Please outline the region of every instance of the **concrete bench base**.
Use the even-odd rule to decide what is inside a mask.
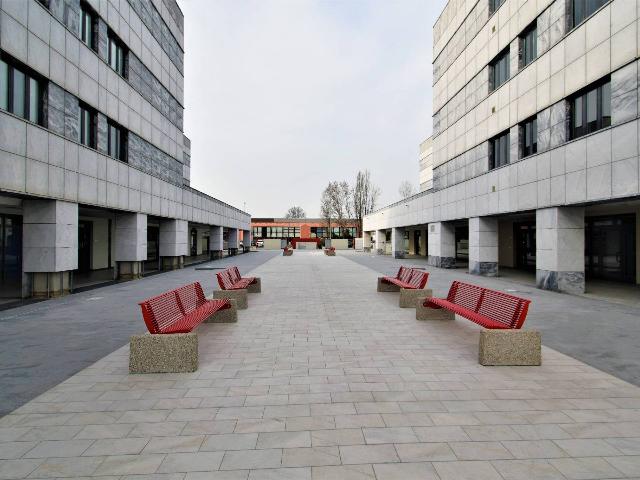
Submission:
[[[416,299],[416,319],[421,321],[432,320],[444,321],[445,320],[455,320],[455,314],[449,310],[443,309],[438,309],[428,308],[423,306],[423,302],[418,302]]]
[[[377,284],[377,291],[380,292],[398,292],[400,291],[400,287],[396,285],[389,283],[384,282],[382,281],[383,277],[378,277]]]
[[[261,293],[261,281],[260,277],[255,277],[255,283],[250,285],[249,285],[247,289],[249,293]]]
[[[232,299],[236,301],[236,307],[238,310],[247,309],[248,307],[248,298],[247,289],[241,289],[237,290],[213,290],[213,299],[222,299],[227,298]]]
[[[541,365],[541,335],[539,331],[509,329],[511,330],[505,330],[485,329],[480,332],[479,347],[479,364],[486,366],[537,366]]]
[[[336,256],[336,255],[335,251],[329,250],[325,250],[325,254],[328,256]]]
[[[293,250],[284,251],[283,249],[283,256],[292,256],[293,254]]]
[[[195,332],[180,334],[143,334],[130,336],[130,353],[129,372],[133,374],[160,373],[183,373],[196,371],[198,367],[198,340]]]
[[[417,304],[418,300],[424,301],[425,298],[429,298],[433,296],[432,289],[424,288],[426,289],[409,289],[401,288],[400,291],[399,303],[399,307],[404,308],[415,308]]]
[[[220,310],[215,313],[206,319],[204,323],[235,323],[238,321],[237,310],[237,301],[234,299],[230,299],[231,307],[226,309]]]

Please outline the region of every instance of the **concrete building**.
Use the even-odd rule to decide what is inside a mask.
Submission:
[[[225,239],[229,248],[237,248],[239,229],[250,235],[250,215],[190,187],[190,142],[183,132],[184,45],[183,14],[174,0],[3,0],[0,5],[0,297],[55,296],[66,293],[85,282],[137,277],[151,270],[180,268],[185,262],[222,255]]]
[[[586,281],[605,280],[640,284],[640,212],[638,59],[640,50],[639,2],[632,0],[595,1],[573,0],[450,0],[434,26],[433,145],[433,188],[371,214],[364,219],[365,244],[373,240],[381,253],[389,236],[393,255],[402,256],[407,252],[401,241],[408,230],[414,241],[410,253],[428,255],[431,265],[446,268],[468,264],[469,272],[480,275],[497,275],[503,270],[514,269],[535,272],[535,282],[539,288],[570,292],[584,292]]]
[[[432,137],[430,137],[420,144],[419,153],[419,178],[420,190],[421,192],[433,188],[433,141]]]
[[[265,241],[265,247],[279,248],[283,241],[285,245],[290,242],[294,244],[301,240],[308,240],[317,241],[321,246],[330,238],[334,240],[345,240],[345,242],[334,242],[334,244],[344,245],[348,248],[354,248],[354,239],[358,237],[358,220],[350,219],[341,226],[333,223],[330,231],[326,219],[316,218],[289,219],[284,218],[252,218],[251,223],[253,239],[256,240],[260,239]],[[282,240],[280,243],[270,240]]]

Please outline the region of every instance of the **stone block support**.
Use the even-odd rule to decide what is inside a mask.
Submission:
[[[228,228],[228,249],[230,255],[236,255],[238,250],[239,242],[239,234],[237,228]]]
[[[427,256],[428,252],[427,251],[427,235],[428,237],[427,229],[422,229],[420,232],[420,240],[419,251],[419,255],[423,256]]]
[[[584,254],[585,246],[584,219],[584,207],[556,207],[552,208],[540,209],[536,211],[536,283],[538,288],[569,293],[583,293],[585,286]]]
[[[377,284],[377,292],[398,292],[400,291],[400,287],[392,283],[385,282],[383,281],[383,277],[378,277]]]
[[[240,289],[236,290],[213,290],[213,299],[231,299],[236,301],[236,305],[237,309],[242,310],[248,308],[248,293],[247,289]]]
[[[184,267],[184,257],[189,254],[188,246],[189,242],[188,222],[184,220],[171,219],[169,220],[164,220],[160,223],[159,236],[159,254],[162,260],[162,270],[174,270]]]
[[[451,224],[447,222],[436,222],[428,225],[428,264],[440,268],[455,268],[455,227]]]
[[[385,254],[386,246],[386,231],[384,230],[377,230],[375,233],[375,240],[376,253],[379,255],[383,255]]]
[[[433,320],[444,321],[455,320],[455,314],[449,310],[443,309],[436,309],[423,306],[424,301],[420,302],[416,301],[416,319],[422,321]]]
[[[494,329],[484,329],[480,331],[479,346],[479,364],[487,366],[537,366],[541,364],[541,334],[537,331],[506,329],[508,330]]]
[[[399,305],[400,308],[416,308],[417,303],[419,300],[423,301],[427,298],[431,298],[433,295],[432,289],[428,288],[420,289],[410,289],[400,288]]]
[[[475,217],[469,219],[469,273],[477,275],[493,277],[498,275],[498,219],[491,217]]]
[[[219,259],[223,257],[223,226],[210,226],[210,241],[209,245],[211,258],[214,259]]]
[[[32,296],[39,298],[55,297],[68,294],[71,288],[72,271],[78,268],[78,204],[56,200],[23,200],[23,271],[31,276]]]
[[[133,335],[130,339],[130,351],[129,372],[133,374],[164,373],[183,373],[196,371],[198,367],[198,339],[195,332],[177,334],[149,334]]]
[[[147,257],[147,215],[138,213],[125,213],[116,215],[115,224],[115,259],[117,267],[118,278],[125,280],[140,278],[143,272],[142,263]]]
[[[223,310],[219,310],[215,313],[207,318],[204,323],[236,323],[238,319],[237,312],[237,301],[234,299],[230,299],[231,307]]]
[[[259,277],[255,277],[255,282],[251,284],[247,287],[248,292],[251,293],[261,293],[261,278]]]
[[[399,259],[403,259],[405,256],[404,244],[405,238],[405,229],[401,227],[394,227],[392,230],[392,240],[391,238],[392,246],[392,254],[393,258]]]

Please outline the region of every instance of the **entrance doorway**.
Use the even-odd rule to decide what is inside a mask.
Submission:
[[[530,221],[528,222],[518,222],[514,223],[515,253],[515,264],[518,269],[530,271],[535,271],[536,267],[536,228],[535,221]]]
[[[159,226],[147,226],[147,258],[144,264],[144,272],[159,270]]]
[[[587,279],[600,279],[617,281],[629,283],[635,283],[636,271],[636,255],[635,246],[636,238],[634,213],[622,215],[595,217],[586,217],[585,222],[585,272]]]
[[[91,253],[92,237],[93,223],[90,221],[80,220],[78,226],[78,267],[77,271],[80,273],[85,273],[91,271]]]
[[[14,298],[21,297],[22,271],[22,221],[21,217],[8,215],[0,215],[0,298]]]
[[[419,230],[415,230],[414,233],[414,240],[413,238],[414,245],[414,249],[413,254],[418,255],[420,255],[420,243],[421,231]]]
[[[468,262],[469,256],[469,233],[468,225],[462,226],[455,226],[455,250],[456,260],[464,263]]]

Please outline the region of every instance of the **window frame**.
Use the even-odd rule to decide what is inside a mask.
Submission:
[[[128,142],[128,131],[116,122],[112,121],[111,119],[107,119],[107,155],[117,160],[128,163],[128,150],[127,146]],[[118,131],[119,135],[117,142],[118,155],[114,155],[112,151],[112,130]]]
[[[496,90],[510,79],[510,49],[508,45],[507,47],[497,54],[489,64],[490,70],[490,93]],[[506,75],[503,81],[498,84],[496,81],[496,72],[500,70],[500,65],[504,60],[506,67]]]
[[[127,70],[128,62],[128,49],[122,40],[110,29],[108,31],[107,41],[108,55],[107,62],[110,68],[122,77],[126,79],[128,78]],[[116,67],[114,68],[112,44],[115,48],[115,57],[116,55],[115,63]]]
[[[507,0],[489,0],[489,16],[493,15],[501,6]]]
[[[520,42],[519,55],[519,68],[521,69],[532,63],[538,58],[537,39],[537,18],[520,34],[519,38]],[[527,51],[528,39],[533,37],[533,42],[529,45],[533,45],[533,56],[527,61],[528,56]]]
[[[537,148],[537,115],[533,115],[535,116],[530,117],[519,124],[520,132],[520,158],[525,158],[538,153]],[[527,125],[531,124],[532,128],[532,138],[531,151],[527,152]]]
[[[569,108],[570,112],[569,119],[570,123],[569,130],[569,136],[570,140],[576,139],[590,134],[611,126],[611,80],[609,75],[589,85],[567,99],[569,102]],[[595,128],[591,129],[588,119],[589,109],[588,103],[589,99],[589,94],[595,91],[596,95],[596,121]],[[578,128],[575,125],[577,105],[578,100],[580,100],[581,131],[577,132]],[[607,91],[609,100],[608,112],[608,116],[604,115],[606,109],[604,104]]]
[[[82,145],[95,149],[97,146],[97,111],[93,108],[83,102],[80,102],[80,120],[79,124],[80,132],[80,136],[79,140]],[[89,137],[88,141],[84,138],[85,134],[85,123],[87,117],[89,120],[89,130],[88,128]]]
[[[510,164],[510,130],[506,130],[490,139],[489,170],[493,170],[504,166]],[[496,160],[496,152],[500,152],[500,148],[496,148],[496,141],[499,145],[504,139],[506,147],[504,151],[506,160],[502,161],[498,158]]]
[[[604,6],[609,3],[610,0],[595,0],[601,2],[598,6],[597,6],[589,13],[587,13],[587,0],[570,0],[570,30],[578,26],[598,11]],[[582,5],[582,13],[579,19],[576,18],[576,5],[579,1]]]
[[[81,42],[95,52],[98,52],[98,39],[97,30],[98,16],[94,10],[85,2],[81,2],[80,7],[81,11],[80,16],[80,35],[79,35]],[[87,25],[85,19],[87,16],[90,20],[90,31],[87,35],[86,29]]]
[[[0,51],[0,60],[7,66],[6,73],[6,86],[7,102],[6,109],[1,107],[0,109],[21,118],[26,121],[41,126],[45,126],[44,109],[44,94],[46,89],[46,85],[41,76],[28,67]],[[16,71],[24,77],[24,81],[22,104],[22,113],[16,112],[15,99],[15,73]],[[37,85],[37,100],[36,120],[32,119],[31,113],[32,107],[32,81]]]

